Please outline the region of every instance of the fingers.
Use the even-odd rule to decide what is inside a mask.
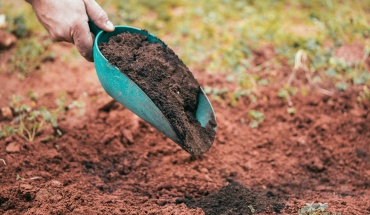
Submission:
[[[82,22],[78,22],[72,26],[71,31],[71,37],[73,41],[73,42],[81,55],[87,60],[92,62],[93,60],[93,54],[92,56],[93,50],[93,37],[89,29],[88,23],[84,21],[80,21]]]
[[[95,24],[96,26],[105,31],[110,31],[108,32],[114,31],[115,28],[111,21],[109,19],[107,14],[106,13],[99,5],[95,0],[84,0],[86,8],[87,13],[90,18]]]

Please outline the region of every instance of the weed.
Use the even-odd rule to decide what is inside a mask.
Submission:
[[[249,126],[253,128],[258,128],[261,122],[262,123],[264,120],[264,114],[261,112],[253,110],[250,110],[248,113],[248,118],[249,116],[250,120]]]
[[[5,125],[1,130],[0,128],[0,139],[4,137],[13,135],[17,133],[16,129],[9,125]]]
[[[291,115],[293,115],[297,112],[296,108],[292,107],[290,107],[287,109],[287,113]]]
[[[7,127],[7,130],[3,128],[5,135],[10,135],[16,133],[22,137],[26,140],[33,142],[34,139],[37,133],[41,131],[44,125],[48,123],[52,125],[56,130],[57,128],[56,116],[51,115],[50,111],[43,107],[37,109],[33,109],[29,106],[21,103],[22,98],[17,97],[10,103],[10,107],[14,110],[16,116],[15,123],[13,127]]]
[[[287,84],[285,84],[277,93],[278,97],[282,98],[285,101],[290,105],[288,106],[292,106],[291,96],[297,95],[296,94],[298,90],[296,87],[292,87],[291,85]]]
[[[57,98],[56,103],[58,107],[53,109],[49,109],[45,107],[37,107],[36,103],[38,99],[38,94],[29,90],[28,97],[31,101],[31,105],[24,102],[22,97],[14,95],[9,105],[13,112],[15,117],[8,125],[4,125],[0,130],[0,138],[17,134],[29,142],[33,142],[37,134],[46,128],[50,127],[54,130],[54,134],[45,139],[52,140],[54,137],[54,135],[61,136],[62,132],[58,128],[58,119],[64,116],[63,114],[67,111],[72,110],[77,110],[77,114],[83,115],[85,112],[85,103],[79,100],[75,100],[68,103],[65,92],[63,93]],[[82,94],[79,99],[83,99],[88,95]]]
[[[37,102],[39,98],[39,97],[38,93],[34,92],[31,90],[29,91],[28,91],[27,95],[33,102]]]
[[[230,100],[230,105],[235,106],[237,106],[238,102],[239,99],[243,97],[247,97],[253,103],[255,103],[257,100],[256,96],[252,93],[252,91],[248,89],[244,90],[240,89],[238,89],[233,92],[234,93],[229,94]]]
[[[338,90],[341,91],[346,91],[348,87],[348,85],[344,82],[337,82],[335,85]]]
[[[341,215],[341,213],[334,213],[332,214],[328,212],[326,212],[324,211],[328,208],[328,204],[326,203],[317,203],[313,202],[311,203],[306,203],[306,205],[298,211],[298,214],[301,215]]]
[[[213,99],[217,101],[220,101],[223,97],[224,99],[224,97],[228,91],[229,90],[225,87],[220,89],[221,88],[216,88],[208,87],[208,86],[204,88],[204,92],[209,95],[212,95]]]
[[[26,17],[22,14],[21,14],[7,20],[7,21],[9,24],[7,29],[10,33],[11,32],[19,38],[23,38],[27,36],[30,32],[26,24]]]
[[[370,90],[368,86],[364,86],[362,92],[361,90],[360,94],[357,99],[358,101],[359,102],[370,101]]]
[[[17,43],[16,51],[14,55],[10,58],[10,62],[9,72],[11,73],[18,72],[18,77],[22,79],[27,76],[30,71],[40,68],[42,60],[45,56],[49,55],[48,48],[51,42],[49,39],[45,40],[41,43],[35,36],[30,38],[26,38],[21,40]]]

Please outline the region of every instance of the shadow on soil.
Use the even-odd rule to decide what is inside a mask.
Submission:
[[[176,204],[184,203],[190,208],[202,208],[206,215],[210,214],[214,215],[219,214],[251,214],[267,212],[272,212],[279,213],[285,206],[281,198],[270,191],[261,191],[252,189],[248,189],[244,187],[239,183],[235,181],[229,181],[230,183],[226,186],[222,187],[219,191],[212,193],[210,195],[199,198],[201,199],[194,200],[191,196],[185,195],[185,197],[176,200]]]

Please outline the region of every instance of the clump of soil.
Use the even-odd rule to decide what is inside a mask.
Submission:
[[[178,136],[183,142],[178,144],[184,149],[191,154],[196,155],[202,154],[208,150],[212,144],[215,136],[215,132],[212,128],[215,122],[212,122],[204,128],[197,120],[196,115],[200,85],[186,66],[171,49],[164,45],[157,43],[149,43],[146,36],[138,34],[123,33],[110,38],[109,42],[99,44],[99,48],[105,57],[122,72],[132,80],[151,98],[154,103],[162,112],[171,124]]]
[[[231,180],[229,184],[218,191],[207,196],[202,197],[198,201],[194,200],[191,196],[187,195],[183,198],[176,199],[176,204],[184,203],[190,208],[202,208],[206,215],[211,214],[250,214],[266,212],[270,212],[269,214],[273,212],[278,213],[284,208],[284,204],[279,196],[274,194],[272,191],[267,191],[263,192],[245,188],[239,183],[235,181]]]

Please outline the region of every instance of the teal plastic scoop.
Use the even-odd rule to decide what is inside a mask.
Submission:
[[[107,59],[103,56],[98,47],[98,44],[102,42],[108,42],[109,38],[125,32],[145,35],[150,43],[159,43],[165,46],[165,44],[158,38],[144,30],[128,26],[116,26],[114,32],[106,32],[96,27],[93,23],[89,22],[90,29],[95,36],[93,51],[94,62],[97,74],[101,84],[106,92],[117,101],[124,106],[157,129],[163,133],[169,138],[181,146],[183,145],[183,140],[180,139],[167,119],[159,109],[140,87],[129,78],[116,67],[109,63]],[[201,87],[198,97],[199,102],[196,113],[196,117],[200,124],[204,127],[211,125],[215,131],[216,130],[215,121],[215,114],[212,106],[202,88]],[[208,150],[210,146],[206,148],[195,144],[192,146],[191,144],[190,149],[184,149],[192,154],[197,155],[201,154]]]

